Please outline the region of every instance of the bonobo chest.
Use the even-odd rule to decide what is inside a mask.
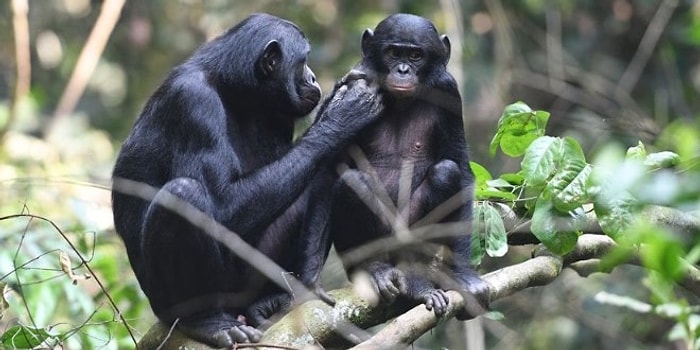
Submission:
[[[398,169],[410,163],[415,167],[420,168],[427,164],[433,163],[435,159],[435,146],[441,141],[436,139],[436,132],[437,120],[434,109],[425,108],[419,105],[414,105],[413,107],[400,109],[389,107],[376,125],[364,131],[359,137],[358,144],[372,166],[380,172],[384,169]]]

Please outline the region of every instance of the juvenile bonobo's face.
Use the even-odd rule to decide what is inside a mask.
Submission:
[[[421,85],[428,83],[431,75],[437,70],[444,70],[450,55],[450,43],[446,36],[440,37],[434,25],[428,20],[418,16],[403,14],[397,14],[388,17],[377,25],[374,31],[367,29],[363,35],[362,41],[363,59],[369,62],[371,67],[377,72],[378,82],[390,95],[399,98],[406,98],[415,96]]]

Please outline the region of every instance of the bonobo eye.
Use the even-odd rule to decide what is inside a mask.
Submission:
[[[423,58],[423,54],[422,50],[418,49],[412,49],[409,53],[409,59],[413,61],[417,61]]]
[[[386,55],[390,57],[391,58],[397,58],[399,55],[399,53],[397,49],[393,47],[390,47],[385,50]]]

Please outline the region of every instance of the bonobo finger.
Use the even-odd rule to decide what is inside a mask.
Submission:
[[[436,316],[441,316],[445,314],[447,310],[447,307],[449,303],[449,299],[445,291],[441,289],[437,289],[433,295],[433,303]]]
[[[336,300],[321,287],[317,286],[316,288],[315,286],[314,292],[323,302],[331,306],[335,306],[336,302]]]
[[[368,90],[368,85],[366,80],[362,79],[356,79],[358,80],[354,80],[350,86],[351,88],[356,89]]]
[[[381,278],[376,281],[377,285],[378,291],[382,299],[389,302],[393,302],[398,294],[400,292],[392,282],[385,278]]]
[[[332,98],[332,102],[336,102],[344,98],[348,90],[348,88],[345,84],[337,89],[333,97]]]
[[[230,328],[228,332],[228,333],[235,343],[246,343],[250,342],[248,337],[238,326]]]
[[[257,325],[261,325],[265,324],[267,320],[265,316],[260,312],[256,310],[255,312],[251,312],[248,317],[248,321],[250,324]]]
[[[434,303],[433,298],[429,295],[422,298],[424,299],[423,302],[427,310],[430,311],[433,309],[433,305]]]
[[[402,294],[406,294],[408,290],[408,283],[405,275],[400,271],[396,269],[395,269],[393,270],[392,271],[392,277],[393,285],[395,285],[397,289],[397,294],[401,293]]]
[[[343,84],[347,84],[358,80],[366,80],[368,79],[368,75],[363,71],[355,69],[351,69],[341,80],[342,85]]]
[[[238,327],[248,338],[251,342],[256,343],[260,341],[262,337],[262,332],[259,330],[255,328],[250,326],[243,325]]]
[[[385,286],[385,294],[390,295],[389,299],[393,300],[400,294],[400,290],[397,288],[395,284],[391,283],[387,283]]]

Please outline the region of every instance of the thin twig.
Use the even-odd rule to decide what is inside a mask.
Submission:
[[[5,124],[0,130],[0,140],[9,131],[12,125],[17,118],[18,111],[22,101],[26,98],[30,91],[31,73],[30,44],[28,17],[28,0],[12,0],[11,6],[13,14],[13,29],[15,45],[15,53],[16,75],[14,95],[12,99],[8,118]]]
[[[107,42],[120,16],[125,0],[105,0],[102,6],[101,11],[89,36],[81,52],[75,67],[68,83],[60,99],[52,118],[46,125],[44,132],[46,139],[50,139],[53,135],[57,126],[69,115],[73,112],[86,87],[89,80],[92,75],[103,52]]]
[[[662,33],[670,20],[672,15],[678,4],[678,0],[664,0],[660,5],[648,26],[630,63],[620,79],[617,86],[616,95],[629,93],[637,83],[643,71],[656,47]]]
[[[120,311],[116,303],[108,292],[108,291],[102,283],[98,276],[88,263],[88,261],[84,259],[80,252],[60,228],[50,219],[36,215],[30,214],[16,214],[0,217],[0,221],[18,218],[27,218],[40,220],[46,222],[53,227],[56,232],[57,232],[76,254],[86,268],[93,277],[102,292],[104,293],[113,309],[117,314],[119,318],[125,327],[134,344],[138,344],[135,337],[130,328],[126,320]]]

